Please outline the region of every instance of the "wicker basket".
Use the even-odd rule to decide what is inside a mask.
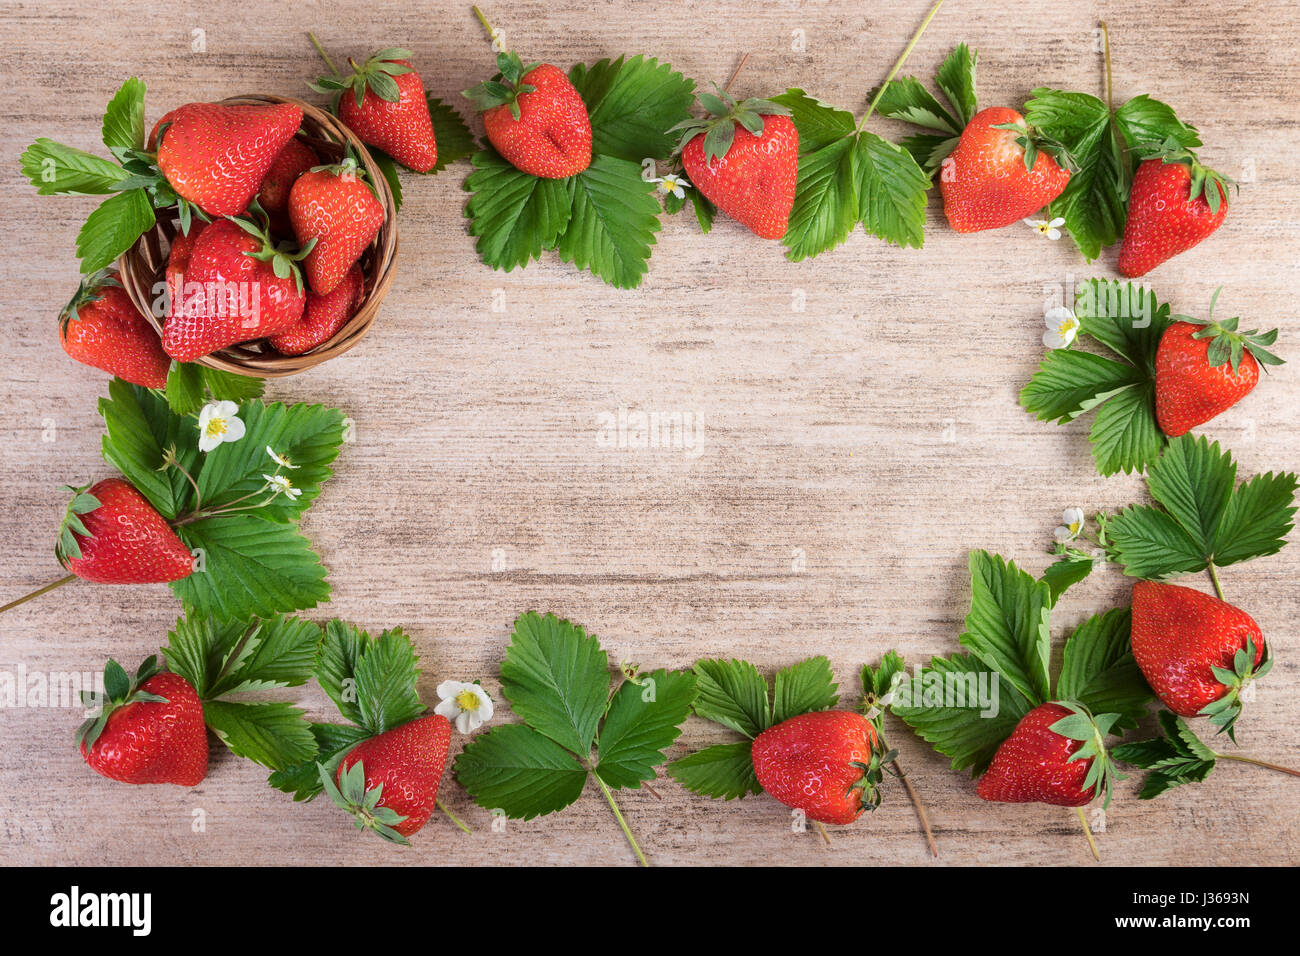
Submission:
[[[362,141],[335,117],[318,108],[294,98],[257,94],[229,98],[221,102],[231,105],[291,103],[303,109],[301,138],[327,162],[338,162],[344,154],[344,144],[350,144],[363,165],[385,209],[385,220],[373,242],[359,259],[365,277],[364,298],[358,311],[333,337],[305,355],[284,356],[262,343],[254,342],[231,346],[195,360],[206,366],[248,376],[266,378],[296,374],[349,350],[367,334],[394,277],[398,240],[395,204],[387,182]],[[165,215],[124,254],[120,262],[120,278],[128,296],[161,334],[163,320],[153,314],[156,285],[164,281],[169,247],[179,228],[178,220]]]

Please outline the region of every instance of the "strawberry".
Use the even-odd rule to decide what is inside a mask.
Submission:
[[[313,149],[295,136],[286,145],[277,156],[263,179],[256,198],[259,205],[268,213],[272,232],[278,235],[288,236],[292,234],[292,229],[288,216],[288,201],[291,188],[299,176],[319,164],[320,159]]]
[[[942,163],[940,185],[946,215],[952,228],[963,233],[999,228],[1017,222],[1049,204],[1063,192],[1070,179],[1070,161],[1061,145],[1045,138],[1027,126],[1022,115],[1010,108],[992,107],[977,112],[964,129],[956,147]]]
[[[1133,587],[1131,642],[1135,661],[1154,691],[1171,711],[1183,717],[1207,716],[1217,728],[1230,733],[1241,710],[1241,692],[1250,681],[1267,673],[1273,664],[1257,623],[1245,612],[1217,598],[1191,588],[1159,582],[1139,581]]]
[[[377,234],[385,219],[385,210],[358,169],[354,158],[348,157],[340,165],[315,168],[299,177],[289,194],[288,213],[294,232],[303,248],[309,247],[303,267],[312,290],[321,296],[332,292]]]
[[[162,348],[155,330],[140,312],[122,287],[115,271],[104,270],[82,280],[77,293],[59,316],[59,337],[65,352],[75,360],[103,370],[124,380],[148,388],[164,388],[171,362]]]
[[[437,146],[425,90],[420,77],[409,61],[412,54],[409,50],[391,48],[376,52],[361,65],[349,59],[354,72],[349,78],[323,77],[308,86],[320,93],[336,93],[338,117],[363,141],[382,150],[399,163],[417,172],[429,172],[437,164]]]
[[[433,714],[415,720],[361,742],[343,757],[334,774],[333,786],[326,788],[335,803],[355,816],[357,829],[371,829],[392,842],[407,843],[405,838],[421,829],[435,810],[438,790],[449,750],[451,725],[444,716]]]
[[[248,341],[279,333],[296,323],[304,313],[305,297],[297,261],[305,255],[303,251],[293,254],[277,248],[263,226],[242,219],[215,221],[204,229],[193,245],[185,275],[184,295],[173,300],[173,313],[163,327],[162,346],[177,361],[187,362],[239,342]]]
[[[1255,330],[1238,332],[1239,319],[1235,317],[1221,322],[1212,319],[1220,290],[1216,291],[1211,301],[1209,317],[1203,320],[1181,315],[1163,333],[1156,355],[1156,413],[1161,430],[1171,438],[1183,435],[1192,428],[1214,418],[1238,402],[1255,387],[1259,379],[1260,365],[1280,365],[1284,361],[1266,349],[1277,339],[1277,329],[1262,334]]]
[[[111,477],[88,488],[69,488],[74,494],[61,525],[56,556],[69,571],[86,580],[109,584],[170,582],[187,577],[193,572],[193,556],[158,511],[126,480]]]
[[[1066,701],[1040,704],[1022,717],[1011,734],[998,748],[988,769],[977,785],[978,796],[986,801],[1019,803],[1036,802],[1059,806],[1080,807],[1090,803],[1100,788],[1108,805],[1112,783],[1122,777],[1116,773],[1104,745],[1104,737],[1119,715],[1107,714],[1094,717],[1081,705]]]
[[[481,110],[488,139],[500,155],[521,171],[538,177],[557,179],[575,175],[585,170],[591,163],[592,133],[586,105],[564,72],[551,64],[523,64],[517,54],[504,51],[496,58],[502,81],[486,81],[462,93]]]
[[[211,218],[243,214],[273,162],[301,125],[302,110],[293,104],[229,105],[193,102],[170,112],[158,134],[157,164],[177,195],[196,205]]]
[[[701,100],[712,114],[709,118],[687,121],[673,128],[684,130],[678,146],[684,168],[696,188],[723,212],[764,239],[779,239],[785,234],[794,200],[798,168],[798,134],[786,108],[762,99],[748,99],[738,104],[723,91],[719,96],[701,95]]]
[[[792,717],[762,732],[754,741],[751,752],[755,774],[763,789],[783,804],[803,811],[808,819],[831,824],[850,824],[866,809],[873,809],[881,802],[876,786],[882,778],[882,768],[893,756],[880,753],[876,731],[864,716],[846,711],[818,711]]]
[[[270,345],[282,354],[299,355],[310,351],[333,337],[356,313],[364,297],[364,276],[359,266],[353,266],[331,293],[322,296],[308,290],[303,318],[288,329],[268,339]]]
[[[165,269],[165,281],[167,285],[168,302],[166,319],[169,321],[172,317],[184,311],[185,287],[185,276],[193,250],[199,236],[208,223],[201,219],[195,218],[190,221],[188,232],[184,231],[177,232],[170,246],[167,265]],[[204,295],[201,288],[191,290],[191,297]]]
[[[1129,195],[1128,211],[1118,263],[1119,272],[1128,277],[1142,276],[1170,258],[1190,249],[1219,228],[1228,213],[1227,188],[1231,181],[1214,171],[1202,166],[1191,151],[1170,142],[1159,147],[1152,156],[1149,149],[1134,174]]]

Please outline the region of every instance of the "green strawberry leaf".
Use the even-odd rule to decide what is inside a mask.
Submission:
[[[474,155],[478,146],[469,128],[461,114],[449,104],[441,99],[433,96],[426,96],[430,115],[434,130],[438,156],[435,165],[429,173],[436,174],[448,166]]]
[[[179,363],[173,361],[169,371],[164,392],[164,396],[172,412],[181,416],[195,415],[200,411],[205,402],[206,393],[202,367],[196,363]]]
[[[685,788],[699,795],[729,800],[763,792],[754,771],[752,757],[752,742],[746,740],[734,743],[714,745],[690,754],[668,765],[666,773]]]
[[[572,753],[553,740],[525,725],[502,725],[474,738],[457,758],[453,767],[456,778],[478,805],[493,811],[501,811],[509,818],[527,820],[561,810],[575,802],[581,795],[587,779],[587,770]]]
[[[474,169],[464,185],[473,195],[466,207],[466,216],[471,219],[469,235],[477,237],[476,248],[483,262],[495,269],[510,271],[540,257],[543,250],[555,248],[572,215],[572,201],[565,180],[543,179],[519,171],[489,147],[474,154],[472,161]]]
[[[1182,122],[1167,104],[1143,94],[1129,100],[1115,111],[1115,120],[1126,142],[1131,149],[1157,144],[1162,144],[1171,139],[1179,145],[1188,149],[1201,146],[1202,142],[1195,128]]]
[[[1077,702],[1095,714],[1118,714],[1119,718],[1114,725],[1114,730],[1133,729],[1146,714],[1148,705],[1154,696],[1137,666],[1131,650],[1130,639],[1131,614],[1128,608],[1119,608],[1090,618],[1074,632],[1065,645],[1062,668],[1057,680],[1056,697]]]
[[[1154,383],[1144,383],[1137,386],[1119,391],[1101,406],[1088,438],[1100,474],[1110,475],[1120,472],[1141,471],[1158,458],[1167,440],[1159,429],[1154,410]]]
[[[316,747],[316,753],[310,758],[300,763],[276,771],[270,775],[268,782],[275,788],[294,795],[295,801],[311,801],[322,791],[322,782],[318,766],[323,765],[333,774],[341,760],[356,744],[372,736],[366,729],[352,725],[314,723],[309,725]]]
[[[1089,558],[1077,558],[1066,555],[1047,567],[1040,579],[1049,586],[1051,604],[1054,606],[1069,588],[1087,578],[1094,569],[1094,561]]]
[[[128,78],[107,105],[102,124],[102,142],[120,160],[124,159],[128,151],[144,149],[145,143],[144,115],[145,111],[145,84],[136,77]]]
[[[566,180],[572,212],[557,244],[560,257],[581,269],[587,269],[610,284],[620,288],[638,287],[647,269],[655,234],[661,227],[657,217],[661,207],[653,195],[654,184],[643,181],[638,163],[609,156],[596,156],[585,171]]]
[[[1286,535],[1293,529],[1296,508],[1297,476],[1293,473],[1269,473],[1256,476],[1240,485],[1231,495],[1216,533],[1213,560],[1218,567],[1277,553],[1284,547]]]
[[[1111,360],[1092,353],[1068,349],[1054,349],[1047,352],[1036,374],[1020,393],[1020,404],[1038,419],[1066,424],[1123,391],[1141,384],[1143,379],[1139,371],[1132,366]]]
[[[838,686],[835,682],[828,659],[822,655],[805,660],[783,669],[776,674],[773,686],[772,725],[778,724],[791,717],[809,712],[830,709],[839,701]]]
[[[1051,698],[1048,668],[1050,649],[1048,619],[1052,602],[1048,586],[999,556],[976,550],[970,557],[972,588],[971,608],[965,622],[966,629],[959,639],[961,644],[988,667],[997,672],[1034,706]]]
[[[856,129],[856,123],[852,113],[825,103],[807,94],[802,89],[792,88],[772,98],[772,102],[787,108],[799,134],[800,166],[802,167],[804,157],[818,152],[840,141],[853,136]]]
[[[321,630],[318,625],[298,618],[277,616],[267,620],[243,621],[219,621],[215,619],[187,616],[178,619],[162,652],[169,670],[185,678],[205,701],[236,693],[302,685],[310,678],[321,640]]]
[[[697,695],[693,709],[697,716],[721,724],[750,738],[756,737],[773,724],[768,682],[751,663],[737,660],[701,659],[693,666],[697,678]]]
[[[376,147],[370,146],[369,152],[385,181],[393,198],[394,210],[400,212],[403,202],[403,192],[397,163],[390,155]]]
[[[105,422],[106,433],[102,441],[102,453],[106,462],[117,468],[166,519],[174,520],[193,505],[193,489],[178,468],[162,469],[165,449],[176,447],[179,463],[193,475],[201,463],[197,445],[197,431],[194,420],[173,413],[164,398],[156,392],[115,378],[109,383],[109,397],[99,399],[99,411]]]
[[[257,377],[237,374],[201,365],[204,388],[209,399],[217,401],[229,400],[241,404],[251,399],[260,398],[265,388],[265,380]]]
[[[786,233],[782,240],[790,260],[798,262],[839,246],[846,241],[856,224],[859,211],[854,179],[854,138],[848,137],[837,141],[815,152],[806,155],[802,153],[802,142],[795,199]]]
[[[384,631],[376,637],[340,619],[334,619],[327,623],[314,673],[319,684],[336,705],[343,716],[373,735],[378,735],[420,717],[426,711],[416,690],[419,674],[418,659],[408,636],[399,628]]]
[[[689,715],[696,692],[696,677],[691,672],[658,670],[623,682],[613,696],[598,735],[596,773],[608,786],[619,788],[639,788],[642,782],[655,779],[655,768],[664,761],[665,752],[681,734],[681,725]]]
[[[23,152],[20,161],[21,172],[37,190],[39,195],[103,195],[118,192],[130,174],[119,165],[81,150],[66,146],[45,138],[39,138]]]
[[[976,90],[976,78],[978,54],[964,43],[959,43],[937,71],[936,82],[947,98],[960,124],[956,129],[958,133],[968,124],[978,110]]]
[[[887,117],[941,132],[949,136],[959,135],[969,118],[955,118],[925,87],[919,80],[911,76],[900,76],[891,81],[880,96],[876,108],[877,112]],[[873,89],[868,95],[868,100],[875,99],[879,89]]]
[[[867,232],[898,246],[919,248],[923,245],[927,200],[930,179],[906,150],[870,132],[863,132],[858,136],[854,149],[853,160],[858,219]]]
[[[286,702],[234,702],[223,700],[207,700],[203,705],[205,722],[232,752],[274,771],[281,770],[315,758],[317,751],[316,741],[302,710]]]
[[[1152,799],[1177,786],[1205,780],[1213,770],[1219,755],[1203,744],[1181,718],[1164,709],[1157,716],[1163,734],[1155,738],[1124,744],[1111,748],[1111,758],[1149,771],[1139,795],[1139,799]]]
[[[92,274],[111,265],[134,244],[143,233],[154,226],[156,221],[152,202],[145,188],[134,188],[110,197],[92,212],[78,234],[76,248],[83,274]]]
[[[592,129],[593,157],[608,156],[640,164],[645,158],[668,159],[675,145],[675,137],[666,131],[690,117],[695,84],[667,64],[638,55],[631,58],[604,59],[590,66],[578,63],[570,72],[570,79],[586,104]]]

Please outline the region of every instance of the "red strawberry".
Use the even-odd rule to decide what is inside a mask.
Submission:
[[[167,321],[184,310],[185,286],[185,276],[193,250],[199,236],[207,225],[205,221],[196,217],[191,219],[188,233],[178,231],[173,239],[169,250],[168,261],[165,271],[168,295]],[[192,296],[203,293],[201,289],[191,290]]]
[[[683,166],[694,186],[723,212],[765,239],[779,239],[785,234],[794,200],[798,168],[798,133],[785,108],[765,100],[751,98],[738,104],[723,93],[721,98],[709,97],[711,118],[680,123],[683,134],[679,145]]]
[[[1267,673],[1271,666],[1262,634],[1256,622],[1245,612],[1217,598],[1191,588],[1158,582],[1138,581],[1133,589],[1131,640],[1134,657],[1147,682],[1170,710],[1181,716],[1208,716],[1216,727],[1230,732],[1241,710],[1240,692],[1250,681]]]
[[[879,752],[875,730],[864,716],[848,711],[819,711],[796,716],[764,731],[754,741],[751,752],[757,779],[765,791],[784,804],[803,811],[808,819],[831,824],[851,824],[866,809],[872,809],[880,803],[876,785],[881,778],[882,756]]]
[[[385,211],[358,169],[354,159],[348,158],[340,165],[315,169],[300,176],[290,191],[288,213],[294,232],[303,249],[312,244],[305,257],[304,268],[311,290],[324,296],[333,291],[377,234],[384,221]]]
[[[310,87],[318,92],[338,94],[337,108],[340,119],[366,143],[382,150],[399,163],[417,172],[429,172],[437,163],[437,146],[425,91],[420,77],[408,60],[412,55],[409,50],[393,48],[377,52],[360,65],[349,59],[354,72],[349,78],[322,77]]]
[[[111,584],[168,582],[188,577],[193,571],[193,556],[165,520],[131,484],[120,478],[109,478],[89,488],[68,488],[74,495],[61,526],[56,554],[62,564],[76,576],[92,581]]]
[[[516,53],[500,53],[496,61],[503,79],[481,84],[463,93],[484,113],[483,120],[489,140],[500,155],[521,171],[543,178],[565,178],[583,172],[591,163],[592,133],[586,105],[563,71],[550,64],[531,64],[525,67]]]
[[[1211,302],[1209,317],[1203,320],[1181,315],[1163,333],[1156,355],[1156,413],[1161,430],[1171,438],[1183,435],[1192,428],[1214,418],[1238,402],[1257,385],[1261,365],[1282,365],[1284,361],[1266,350],[1277,338],[1277,329],[1262,334],[1255,330],[1238,332],[1238,317],[1219,322],[1211,318],[1220,291],[1216,291]]]
[[[296,262],[303,254],[292,255],[277,248],[263,229],[246,220],[219,220],[209,225],[195,241],[185,274],[184,296],[173,300],[173,314],[165,323],[161,343],[168,354],[180,362],[187,362],[239,342],[249,341],[282,332],[301,318],[306,300]]]
[[[364,297],[364,276],[359,266],[353,266],[330,294],[322,296],[308,290],[304,315],[299,322],[285,331],[269,338],[269,344],[284,355],[299,355],[310,351],[333,337],[356,313]]]
[[[293,137],[277,156],[263,179],[256,199],[269,216],[272,231],[278,235],[290,236],[292,232],[287,210],[290,191],[297,178],[320,163],[318,155],[299,138]]]
[[[999,228],[1017,222],[1049,204],[1063,192],[1070,178],[1070,170],[1058,164],[1058,160],[1068,163],[1063,149],[1056,143],[1045,140],[1027,126],[1023,116],[1011,108],[991,107],[976,113],[962,133],[957,145],[941,166],[940,185],[946,215],[952,228],[963,233]]]
[[[405,843],[405,838],[421,829],[435,810],[438,790],[449,750],[451,726],[445,717],[434,714],[417,719],[357,744],[340,762],[335,774],[335,788],[329,792],[336,804],[356,816],[357,829],[372,829],[391,841]]]
[[[1189,150],[1170,144],[1141,163],[1134,174],[1129,196],[1128,212],[1118,264],[1119,272],[1128,277],[1142,276],[1170,258],[1190,249],[1219,228],[1227,214],[1227,178],[1200,165]]]
[[[157,154],[158,166],[177,194],[195,204],[211,218],[243,214],[277,156],[301,125],[302,109],[292,104],[253,105],[226,105],[194,102],[168,113],[166,127],[161,130]]]
[[[1021,719],[1009,737],[999,746],[986,773],[979,779],[977,794],[986,801],[1021,803],[1036,802],[1059,806],[1081,807],[1091,802],[1100,786],[1109,802],[1110,784],[1117,778],[1102,741],[1119,715],[1110,714],[1093,717],[1082,706],[1068,702],[1049,702],[1037,706]]]
[[[78,730],[77,743],[86,763],[98,773],[113,780],[133,784],[173,784],[189,787],[197,786],[207,774],[208,746],[202,701],[187,680],[173,673],[158,673],[154,657],[150,657],[132,678],[114,661],[110,660],[104,673],[105,693],[93,695],[100,714],[87,720]]]
[[[108,372],[134,384],[149,388],[165,387],[171,361],[161,347],[156,331],[141,313],[121,286],[115,271],[104,270],[83,280],[77,293],[61,313],[59,321],[59,337],[65,352],[75,360]]]

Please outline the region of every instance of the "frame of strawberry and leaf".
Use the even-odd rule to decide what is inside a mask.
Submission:
[[[1072,173],[1065,189],[1046,209],[1047,221],[1060,218],[1085,259],[1090,262],[1123,236],[1135,160],[1158,158],[1188,165],[1192,175],[1190,198],[1203,194],[1213,213],[1218,209],[1222,196],[1211,184],[1233,185],[1229,179],[1200,165],[1192,149],[1202,145],[1196,128],[1181,121],[1170,106],[1143,93],[1117,107],[1113,104],[1109,32],[1103,21],[1106,100],[1093,95],[1044,87],[1036,88],[1022,110],[1026,125],[1019,129],[1028,167],[1032,167],[1039,149],[1047,151]],[[927,130],[903,139],[902,145],[931,177],[938,175],[964,129],[978,109],[975,86],[976,52],[961,43],[937,70],[935,83],[951,108],[947,108],[913,76],[901,77],[886,85],[877,107],[882,114]]]
[[[158,392],[113,379],[98,408],[107,428],[102,443],[102,456],[151,504],[196,557],[194,573],[169,584],[189,614],[224,621],[243,621],[313,607],[328,600],[330,591],[325,568],[298,529],[299,520],[317,497],[348,434],[342,412],[322,405],[267,403],[258,400],[207,406],[204,415],[178,414]],[[75,558],[79,553],[78,539],[87,533],[81,518],[100,504],[81,489],[74,496],[60,528],[58,552]],[[0,613],[76,578],[70,575],[0,608]],[[199,446],[203,426],[225,439],[205,453]],[[242,437],[236,438],[235,417],[243,425]]]
[[[410,72],[410,68],[390,61],[413,59],[413,51],[400,48],[390,48],[377,51],[360,66],[360,72],[353,77],[344,78],[314,33],[308,32],[308,38],[332,74],[307,84],[313,91],[331,96],[330,111],[337,116],[339,97],[352,94],[360,107],[367,89],[388,103],[399,100],[398,87],[391,77]],[[432,176],[449,166],[472,155],[477,147],[465,121],[452,106],[426,91],[426,99],[437,145],[437,162],[428,172],[418,174]],[[367,144],[367,150],[384,176],[393,197],[395,210],[400,210],[403,200],[403,191],[398,173],[399,165],[390,155],[377,147]],[[357,66],[350,58],[349,64]],[[410,173],[415,171],[400,167]]]
[[[512,819],[528,820],[562,810],[580,798],[589,780],[595,781],[641,866],[649,864],[613,794],[613,790],[649,788],[667,749],[675,742],[696,698],[697,676],[689,671],[645,671],[625,663],[620,665],[620,678],[611,689],[609,659],[598,639],[579,626],[549,613],[526,612],[515,621],[508,650],[500,668],[502,692],[523,723],[500,725],[474,739],[455,760],[454,775],[478,805]]]
[[[698,690],[692,709],[695,715],[743,735],[746,740],[709,746],[670,763],[667,773],[687,789],[699,795],[730,800],[764,792],[754,768],[752,752],[755,740],[765,731],[799,715],[835,709],[841,697],[827,658],[817,655],[778,671],[771,685],[752,663],[738,660],[700,659],[694,666]],[[863,667],[860,675],[863,694],[861,710],[876,732],[870,763],[853,765],[862,773],[854,788],[862,790],[861,805],[863,812],[876,809],[882,801],[880,786],[887,772],[901,781],[915,807],[932,856],[939,856],[925,809],[898,761],[898,752],[886,744],[882,718],[906,672],[903,658],[894,651],[883,656],[880,668]],[[824,825],[813,821],[826,843],[831,842]]]
[[[574,65],[567,75],[586,106],[592,130],[592,158],[587,170],[564,179],[540,178],[516,169],[484,140],[471,160],[474,170],[464,185],[472,195],[465,210],[481,261],[506,272],[540,258],[544,251],[556,251],[560,258],[618,288],[635,288],[645,276],[662,208],[653,195],[657,185],[642,176],[643,160],[668,160],[677,141],[668,129],[689,118],[695,84],[655,58],[638,55]],[[471,100],[496,105],[494,94],[503,73],[517,75],[526,71],[517,54],[500,49],[497,58],[498,75],[464,94]],[[496,49],[498,36],[479,13]]]

